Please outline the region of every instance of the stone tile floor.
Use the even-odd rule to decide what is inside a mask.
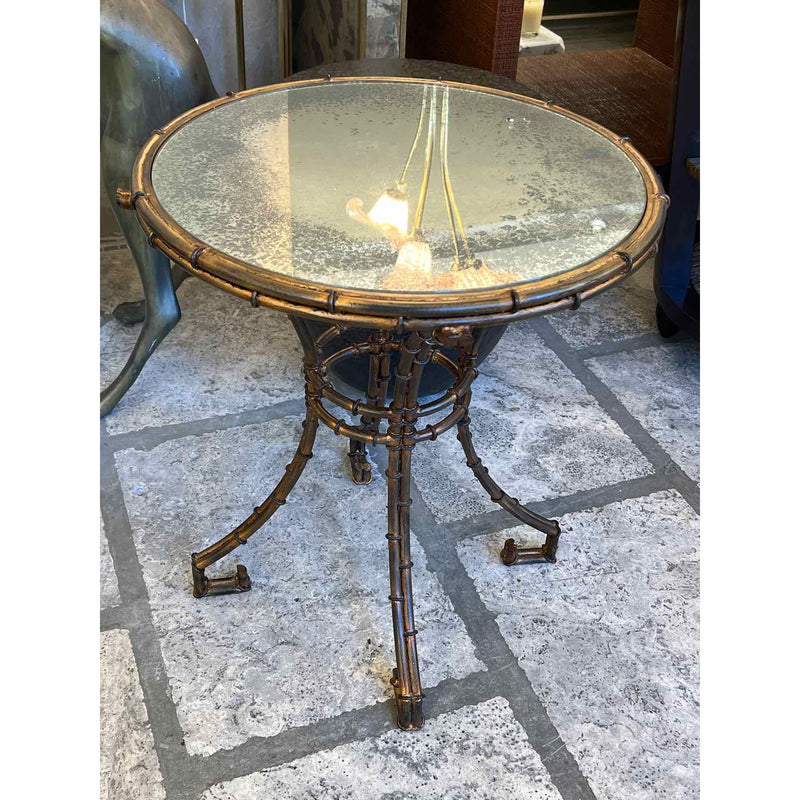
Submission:
[[[663,341],[656,332],[650,270],[574,312],[512,326],[485,364],[474,396],[475,444],[497,480],[535,511],[560,518],[563,529],[558,565],[505,568],[497,556],[504,537],[529,540],[531,532],[489,502],[467,468],[452,433],[417,449],[412,516],[417,617],[428,723],[420,734],[395,731],[387,684],[393,658],[384,537],[385,485],[379,468],[371,485],[357,488],[347,478],[343,441],[321,428],[312,461],[286,505],[238,556],[253,576],[252,593],[197,601],[191,597],[188,555],[226,532],[267,495],[292,452],[302,409],[299,351],[284,317],[248,306],[190,278],[178,291],[184,316],[115,411],[102,422],[101,487],[102,797],[109,799],[246,800],[253,798],[562,798],[566,800],[674,800],[698,797],[698,345],[689,339]],[[113,319],[114,305],[138,297],[136,271],[121,239],[108,234],[101,242],[101,377],[108,382],[125,359],[138,331]]]

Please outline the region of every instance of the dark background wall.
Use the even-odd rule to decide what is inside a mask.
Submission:
[[[570,14],[585,13],[597,13],[638,9],[639,0],[545,0],[544,11],[544,17]]]

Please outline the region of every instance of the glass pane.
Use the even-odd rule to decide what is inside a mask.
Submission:
[[[168,214],[183,228],[213,248],[258,267],[340,288],[443,291],[526,282],[572,269],[615,248],[639,223],[646,204],[646,189],[637,167],[620,149],[588,127],[540,107],[479,90],[450,88],[435,84],[389,81],[329,83],[256,94],[224,105],[189,122],[169,138],[156,157],[152,173],[155,193]],[[428,193],[423,192],[429,129],[431,130]],[[443,175],[441,152],[446,152],[447,175]],[[422,196],[421,225],[414,229]]]

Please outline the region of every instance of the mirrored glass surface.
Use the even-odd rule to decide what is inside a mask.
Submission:
[[[229,102],[188,122],[168,139],[155,158],[151,175],[155,193],[167,213],[186,231],[217,250],[264,269],[333,287],[391,291],[454,291],[527,282],[570,270],[613,249],[638,226],[646,205],[646,189],[638,169],[622,150],[587,126],[540,107],[486,91],[387,79],[378,81],[333,82],[260,93]]]

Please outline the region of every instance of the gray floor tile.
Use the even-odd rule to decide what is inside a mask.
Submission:
[[[592,298],[574,312],[552,314],[547,318],[571,347],[578,348],[610,341],[616,341],[656,331],[655,317],[656,301],[653,286],[653,265],[651,260],[630,277],[599,296]]]
[[[203,800],[261,800],[265,798],[336,800],[372,800],[378,798],[417,798],[421,800],[496,800],[558,800],[561,796],[551,782],[542,762],[504,699],[494,698],[475,706],[468,706],[428,721],[423,732],[419,734],[391,731],[379,737],[324,750],[289,763],[214,786],[203,795]]]
[[[138,379],[113,412],[105,418],[110,434],[233,413],[266,406],[303,395],[301,350],[287,316],[263,309],[255,310],[244,302],[193,278],[187,281],[177,290],[183,318],[153,354]],[[101,381],[104,386],[114,378],[127,360],[138,335],[140,326],[125,327],[112,318],[101,327]],[[128,259],[127,274],[133,269],[128,251],[103,256],[104,281],[115,286],[129,286],[120,273]],[[137,299],[139,294],[108,289],[104,303],[108,309],[123,300]]]
[[[587,361],[587,366],[609,387],[632,414],[692,480],[699,481],[700,475],[699,451],[700,447],[700,403],[699,344],[693,340],[600,357]]]
[[[698,643],[699,606],[698,517],[676,492],[659,493],[565,516],[557,565],[507,568],[492,558],[504,537],[523,534],[523,526],[463,541],[458,553],[488,609],[497,614],[498,625],[599,800],[687,800],[699,797]]]
[[[102,519],[101,517],[100,524],[101,528],[100,533],[100,605],[101,609],[109,608],[120,604],[120,599],[118,583],[109,548]]]
[[[494,478],[506,492],[527,503],[612,484],[652,473],[652,467],[638,449],[526,322],[510,326],[493,352],[482,365],[475,385],[470,413],[476,449]],[[415,449],[415,480],[437,520],[448,521],[462,519],[496,508],[468,469],[454,430],[431,443],[424,443]]]
[[[127,630],[112,630],[101,633],[101,698],[100,736],[101,773],[100,794],[101,800],[160,800],[166,797],[151,730],[149,726],[130,638]]]
[[[269,493],[289,460],[300,432],[299,419],[286,419],[169,441],[147,452],[126,450],[116,454],[117,466],[178,715],[190,754],[207,754],[237,745],[252,736],[268,736],[386,699],[394,656],[389,603],[385,527],[386,508],[385,481],[378,469],[371,485],[357,487],[348,479],[344,441],[321,429],[309,466],[286,504],[259,534],[214,569],[214,574],[225,574],[239,559],[248,566],[254,586],[250,593],[195,600],[190,594],[189,554],[211,543],[240,521]],[[462,624],[413,540],[414,586],[421,669],[425,686],[484,669]]]

